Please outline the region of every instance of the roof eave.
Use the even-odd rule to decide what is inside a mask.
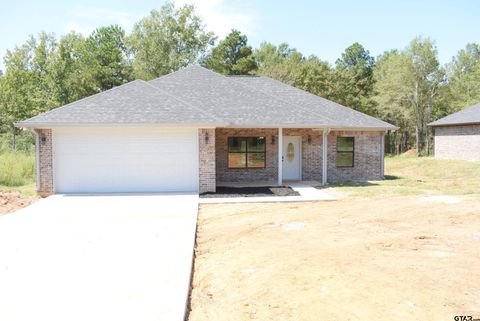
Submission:
[[[176,127],[198,127],[205,128],[224,127],[229,125],[225,123],[71,123],[49,122],[18,122],[13,125],[19,128],[43,128],[66,127],[85,127],[108,126],[136,126],[140,127],[153,126]]]
[[[454,126],[471,125],[479,125],[480,123],[480,122],[476,121],[474,122],[467,122],[449,123],[437,123],[433,122],[426,125],[428,126],[431,127],[441,127]]]

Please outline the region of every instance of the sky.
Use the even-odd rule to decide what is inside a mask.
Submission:
[[[404,49],[415,36],[429,37],[436,42],[441,63],[448,63],[454,55],[468,43],[480,41],[480,20],[477,16],[480,12],[480,1],[472,0],[399,0],[393,1],[355,0],[288,0],[177,0],[175,5],[180,6],[186,3],[194,4],[198,13],[204,20],[207,30],[212,31],[221,39],[234,27],[247,35],[251,45],[256,48],[263,40],[277,44],[285,42],[307,55],[314,54],[332,64],[350,44],[360,42],[374,57],[388,49]],[[34,1],[18,0],[0,0],[0,56],[4,56],[7,50],[23,43],[30,34],[37,34],[42,31],[52,32],[59,36],[73,30],[87,35],[97,27],[113,24],[117,24],[130,31],[135,22],[148,15],[150,10],[160,8],[165,0],[138,0],[134,1],[110,0],[55,1],[51,0]]]

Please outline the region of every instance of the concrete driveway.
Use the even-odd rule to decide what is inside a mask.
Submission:
[[[0,217],[0,320],[46,320],[50,321],[135,320],[143,321],[156,320],[183,320],[188,296],[198,205],[198,195],[126,195],[72,196],[54,195],[17,212]]]

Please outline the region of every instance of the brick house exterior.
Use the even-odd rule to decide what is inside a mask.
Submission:
[[[396,130],[396,126],[270,78],[258,76],[223,76],[200,66],[191,66],[147,82],[139,79],[88,97],[17,123],[17,127],[33,130],[37,135],[37,190],[40,195],[45,196],[55,193],[214,192],[219,185],[232,183],[277,185],[289,180],[316,181],[322,183],[357,180],[374,180],[383,178],[383,134],[389,130]],[[338,143],[342,150],[337,150]]]
[[[214,132],[210,132],[209,137],[215,137],[214,145],[208,146],[200,144],[200,159],[204,158],[207,153],[212,158],[211,146],[215,146],[215,168],[211,168],[211,162],[200,162],[200,193],[207,192],[215,192],[215,186],[232,183],[256,183],[277,184],[278,172],[278,129],[247,129],[217,128]],[[383,172],[382,167],[383,163],[382,142],[384,131],[331,131],[328,135],[328,168],[327,172],[328,182],[376,180],[383,179]],[[302,154],[301,179],[307,181],[322,181],[322,158],[323,152],[322,131],[304,128],[288,128],[283,130],[283,136],[301,136]],[[254,137],[259,136],[266,138],[266,168],[242,169],[228,169],[228,137]],[[336,166],[336,139],[340,136],[355,137],[354,166],[351,168],[340,168]],[[201,150],[208,147],[208,152]],[[207,175],[201,174],[204,172],[210,173]]]
[[[278,129],[269,129],[199,128],[199,136],[199,193],[214,192],[217,186],[226,183],[267,183],[273,185],[277,184],[278,172]],[[379,131],[331,131],[328,135],[328,168],[327,172],[328,182],[375,180],[383,178],[382,166],[383,156],[381,148],[383,132]],[[323,147],[321,130],[302,128],[285,128],[282,136],[301,136],[302,154],[301,179],[307,181],[322,181],[322,163]],[[259,169],[228,169],[228,137],[254,137],[261,136],[266,138],[266,167]],[[38,158],[37,163],[39,167],[37,190],[40,196],[47,196],[54,193],[52,150],[52,129],[35,129],[38,136]],[[355,137],[354,168],[336,168],[336,139],[340,136]],[[204,138],[208,134],[208,143]]]
[[[470,125],[444,126],[435,127],[434,138],[434,154],[436,158],[443,159],[463,160],[476,161],[480,161],[480,124],[472,124]]]

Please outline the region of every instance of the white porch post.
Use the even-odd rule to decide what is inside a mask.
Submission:
[[[282,128],[278,128],[278,184],[279,186],[282,185],[282,168],[283,164],[282,164],[283,136],[283,130]]]
[[[384,152],[385,148],[384,141],[385,134],[381,136],[381,168],[381,178],[384,179]]]
[[[328,155],[328,135],[330,131],[327,127],[323,130],[322,137],[322,185],[325,185],[327,182],[327,175]]]

